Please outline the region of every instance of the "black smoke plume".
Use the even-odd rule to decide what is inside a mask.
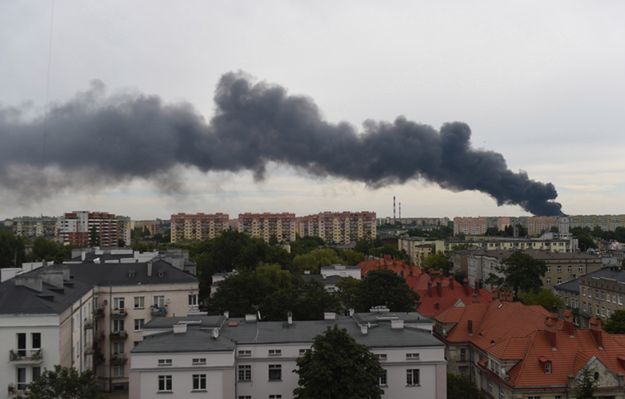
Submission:
[[[466,124],[458,122],[444,124],[439,130],[398,117],[394,122],[366,122],[362,134],[347,123],[333,124],[323,120],[315,103],[310,98],[288,95],[283,87],[263,83],[255,83],[241,73],[227,73],[219,80],[215,95],[215,114],[209,124],[188,104],[165,104],[156,95],[126,94],[107,95],[101,82],[94,82],[91,88],[65,103],[55,105],[43,116],[28,119],[25,109],[0,107],[0,182],[2,189],[26,198],[41,198],[67,188],[93,188],[105,184],[117,184],[139,178],[151,180],[162,186],[175,188],[180,167],[195,167],[202,171],[253,171],[255,178],[263,178],[268,161],[289,165],[306,173],[319,176],[335,176],[377,187],[417,179],[424,179],[454,191],[477,190],[492,196],[499,205],[516,204],[535,215],[559,215],[561,206],[556,202],[557,192],[552,184],[531,180],[525,172],[512,173],[500,153],[473,148],[470,142],[471,130]]]

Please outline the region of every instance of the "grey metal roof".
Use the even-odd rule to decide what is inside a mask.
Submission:
[[[565,291],[573,293],[578,294],[580,290],[579,287],[579,278],[577,278],[572,280],[559,284],[554,287],[555,290],[560,291]]]
[[[392,329],[389,323],[381,323],[368,329],[367,335],[362,333],[358,324],[352,319],[348,317],[340,317],[335,320],[303,321],[295,321],[290,326],[286,322],[278,321],[247,322],[242,319],[231,319],[221,329],[219,339],[215,341],[211,336],[210,329],[206,330],[189,325],[186,333],[176,334],[170,332],[148,336],[131,351],[135,353],[151,353],[189,351],[206,351],[215,350],[215,344],[219,349],[226,346],[219,340],[227,340],[233,345],[266,344],[310,344],[316,336],[336,325],[345,330],[360,343],[370,348],[393,347],[420,347],[441,346],[445,345],[432,335],[429,331],[410,327],[405,327],[401,329]]]
[[[132,349],[131,353],[157,353],[180,352],[201,352],[224,351],[232,351],[235,345],[231,340],[225,337],[221,336],[216,339],[212,338],[210,329],[203,329],[189,328],[186,332],[177,334],[172,332],[158,334],[147,336],[136,346]]]
[[[589,278],[602,279],[607,279],[614,280],[620,282],[625,282],[625,270],[615,267],[606,267],[591,273],[590,273],[580,277],[585,279]]]
[[[66,281],[62,290],[57,289],[50,285],[43,283],[41,292],[22,286],[15,285],[15,277],[0,284],[0,314],[59,314],[64,311],[95,286],[125,286],[155,284],[168,284],[191,283],[197,282],[196,278],[178,269],[166,262],[160,260],[152,262],[152,276],[147,275],[148,268],[147,263],[113,264],[96,264],[90,263],[55,265],[46,266],[16,276],[20,277],[37,276],[44,272],[65,270],[69,269],[70,280]]]
[[[324,279],[323,276],[316,274],[310,274],[308,275],[303,275],[302,277],[305,282],[308,282],[315,281],[325,286],[330,285],[336,285],[339,281],[343,279],[344,277],[333,275],[328,277]]]
[[[195,326],[208,327],[220,327],[225,320],[225,317],[221,315],[190,315],[183,317],[160,317],[154,318],[144,325],[143,329],[149,329],[172,328],[174,324],[182,322]]]
[[[433,323],[432,319],[424,316],[416,312],[370,312],[366,313],[355,313],[354,318],[361,323],[372,323],[370,324],[388,322],[393,319],[397,319],[402,320],[406,323]]]

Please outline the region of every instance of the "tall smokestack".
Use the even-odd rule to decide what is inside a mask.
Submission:
[[[393,196],[393,224],[397,223],[396,222],[396,198],[397,197]]]
[[[399,209],[397,210],[399,210],[398,214],[399,212],[399,216],[400,224],[402,220],[401,209],[401,202],[399,202]]]
[[[364,183],[374,188],[421,179],[453,191],[478,190],[494,198],[498,205],[515,204],[536,215],[561,215],[560,205],[554,201],[558,194],[552,184],[531,180],[525,172],[509,170],[504,157],[496,152],[474,148],[471,143],[471,131],[468,125],[458,122],[444,124],[440,130],[399,117],[390,122],[367,120],[361,132],[346,122],[334,124],[324,120],[318,107],[309,97],[288,95],[285,88],[263,82],[255,82],[242,73],[227,73],[221,77],[214,96],[215,112],[209,123],[189,104],[166,104],[157,96],[134,93],[107,95],[105,86],[100,82],[66,102],[55,105],[46,114],[36,118],[27,118],[28,108],[0,107],[0,184],[3,194],[16,200],[42,197],[69,188],[86,190],[143,179],[149,180],[166,190],[176,190],[180,185],[180,171],[188,167],[202,172],[221,171],[251,171],[257,180],[265,178],[267,163],[284,164],[314,176],[331,176]],[[41,156],[42,132],[46,132],[45,156]]]

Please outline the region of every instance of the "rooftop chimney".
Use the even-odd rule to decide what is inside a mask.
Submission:
[[[563,321],[563,330],[569,334],[569,336],[573,336],[575,331],[575,328],[573,322],[573,315],[572,310],[568,309],[563,312],[564,323]]]
[[[472,335],[473,333],[473,321],[471,320],[467,320],[467,331],[469,335]]]
[[[449,288],[453,290],[454,288],[455,281],[453,277],[449,277]]]
[[[187,332],[187,324],[181,323],[179,324],[174,324],[173,327],[173,333],[176,334],[183,334]]]
[[[56,288],[62,288],[64,287],[63,283],[64,277],[63,271],[57,270],[43,270],[40,274],[42,281],[47,284],[51,285]]]
[[[362,325],[360,326],[361,334],[363,335],[367,335],[368,333],[368,326],[366,325]]]
[[[336,313],[332,312],[324,312],[324,320],[336,320]]]
[[[23,286],[31,289],[38,292],[42,292],[42,284],[43,282],[41,277],[39,276],[25,275],[27,276],[17,276],[13,279],[15,286]]]
[[[590,319],[589,323],[591,332],[599,349],[603,349],[602,336],[602,327],[601,320],[600,320],[594,316]]]
[[[466,296],[469,296],[470,294],[470,290],[469,283],[467,278],[464,278],[463,282],[463,286],[465,293]]]
[[[404,320],[400,319],[393,319],[395,320],[391,320],[391,329],[403,329],[404,327]]]
[[[211,335],[212,339],[218,339],[220,333],[219,328],[213,328],[211,332]]]
[[[147,276],[150,277],[152,276],[152,271],[153,265],[152,261],[148,261],[147,264]]]
[[[427,283],[427,292],[429,297],[433,296],[432,295],[432,285],[431,281]]]
[[[227,319],[229,319],[229,311],[224,311],[223,314],[223,316]]]
[[[436,283],[437,296],[442,297],[442,284],[440,280]]]
[[[245,317],[245,321],[248,322],[252,322],[252,323],[257,321],[257,315],[255,314],[246,314]]]
[[[287,314],[287,325],[290,326],[294,323],[293,322],[292,312],[289,311]]]
[[[548,340],[553,350],[557,347],[556,336],[557,332],[557,316],[553,315],[545,317],[545,333]]]

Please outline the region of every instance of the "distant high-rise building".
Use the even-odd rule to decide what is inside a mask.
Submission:
[[[328,243],[343,244],[353,243],[359,240],[366,239],[375,239],[377,230],[376,223],[376,214],[372,212],[363,211],[365,212],[325,212],[298,218],[298,236],[303,237],[308,236],[321,238]]]
[[[37,217],[24,216],[12,219],[11,226],[15,235],[31,239],[40,237],[49,238],[54,238],[55,234],[56,221],[56,217],[41,216]]]
[[[238,221],[238,231],[246,233],[255,238],[261,238],[268,243],[272,238],[280,242],[290,242],[295,240],[296,236],[296,217],[294,213],[282,212],[284,213],[245,213],[239,214]]]
[[[64,245],[70,245],[78,247],[87,246],[114,247],[118,245],[119,233],[119,229],[117,216],[113,214],[105,212],[73,211],[65,214],[61,217],[57,219],[57,240]]]
[[[171,236],[170,241],[173,243],[185,240],[205,240],[212,239],[220,235],[223,231],[228,229],[229,225],[229,215],[221,213],[211,214],[198,213],[194,214],[178,213],[171,216],[170,222],[171,224]]]

